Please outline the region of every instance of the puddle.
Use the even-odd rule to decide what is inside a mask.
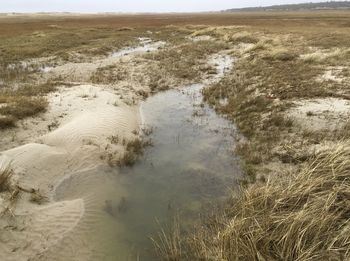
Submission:
[[[162,93],[148,99],[142,106],[142,111],[145,123],[154,128],[151,138],[154,145],[146,150],[144,158],[133,167],[122,169],[120,179],[123,188],[130,193],[124,198],[128,209],[118,217],[126,232],[119,237],[126,253],[122,260],[132,259],[139,255],[142,260],[154,260],[150,254],[152,246],[148,237],[160,230],[156,220],[163,225],[169,223],[175,215],[179,215],[182,224],[190,224],[205,207],[224,198],[235,184],[239,171],[237,166],[238,164],[232,153],[233,143],[234,127],[224,119],[219,117],[208,106],[200,107],[202,99],[199,91],[204,85],[195,85],[181,90]],[[199,117],[193,116],[198,110],[201,116]]]
[[[130,47],[122,49],[111,54],[111,57],[120,57],[128,55],[133,53],[146,52],[150,52],[158,50],[161,47],[165,45],[165,42],[161,41],[153,42],[152,39],[143,37],[138,38],[140,42],[140,46],[134,47]]]
[[[179,89],[163,92],[149,98],[142,104],[141,109],[144,125],[147,127],[151,126],[153,130],[150,136],[153,146],[146,149],[144,157],[131,168],[123,168],[119,170],[118,179],[126,194],[116,199],[120,212],[117,217],[118,223],[118,235],[109,260],[157,260],[153,253],[153,247],[149,237],[156,234],[162,226],[166,226],[172,223],[174,217],[179,216],[181,225],[190,227],[206,208],[215,205],[226,198],[230,190],[235,186],[240,173],[237,160],[233,155],[235,128],[230,122],[219,116],[210,108],[202,102],[201,89],[206,85],[202,84],[196,84]],[[224,72],[231,67],[232,59],[224,57],[214,58],[219,74],[212,80],[214,81],[223,76]]]
[[[219,81],[225,74],[227,72],[231,70],[234,62],[234,60],[232,57],[224,55],[215,55],[210,59],[209,60],[209,64],[215,67],[217,71],[217,74],[212,77],[214,78],[209,79],[208,83],[206,84]]]

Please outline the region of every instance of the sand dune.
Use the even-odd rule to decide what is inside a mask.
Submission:
[[[1,237],[0,242],[0,260],[96,260],[96,255],[102,254],[97,251],[97,240],[91,240],[97,229],[104,214],[103,208],[104,198],[98,191],[99,185],[104,182],[102,176],[96,171],[96,166],[106,164],[102,156],[110,142],[107,138],[116,134],[121,140],[133,138],[139,127],[138,107],[126,106],[111,90],[101,87],[83,85],[72,88],[66,88],[50,97],[50,109],[44,117],[47,124],[59,115],[64,115],[60,120],[58,128],[40,137],[32,136],[32,142],[0,153],[0,162],[11,162],[19,186],[28,190],[33,189],[37,190],[50,200],[42,206],[29,202],[30,195],[23,192],[20,199],[12,210],[16,218],[8,216],[0,224]],[[123,153],[124,148],[122,144],[113,147],[118,153]],[[31,134],[41,133],[40,129],[33,128]],[[90,174],[86,174],[81,170],[90,170]],[[119,101],[120,106],[115,106],[115,101]]]

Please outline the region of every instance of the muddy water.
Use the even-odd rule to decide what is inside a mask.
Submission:
[[[161,93],[149,98],[142,104],[141,109],[144,125],[154,130],[150,136],[154,146],[146,148],[144,157],[131,168],[120,168],[118,177],[125,194],[119,202],[118,225],[119,234],[115,243],[112,260],[156,260],[153,254],[153,248],[149,237],[156,234],[160,227],[169,225],[173,220],[174,216],[179,216],[182,225],[186,227],[191,225],[206,208],[220,203],[235,185],[239,174],[238,163],[233,154],[235,128],[231,123],[219,116],[210,108],[202,102],[201,88],[205,87],[202,83],[175,90],[171,90]],[[222,76],[230,60],[223,58],[217,66],[218,74],[213,80],[217,79]]]

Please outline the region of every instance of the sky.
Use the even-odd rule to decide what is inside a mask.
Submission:
[[[301,0],[216,0],[0,0],[0,12],[79,12],[86,13],[109,12],[187,12],[210,11],[216,11],[228,9],[255,6],[266,6],[270,5],[295,3],[310,2],[310,0],[305,1]],[[317,0],[317,2],[321,2],[323,0]]]

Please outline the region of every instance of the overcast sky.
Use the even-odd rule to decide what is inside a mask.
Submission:
[[[89,13],[102,12],[182,12],[205,11],[211,11],[242,7],[257,6],[261,6],[292,3],[310,2],[310,0],[305,1],[301,0],[234,0],[0,0],[0,12],[85,12]]]

